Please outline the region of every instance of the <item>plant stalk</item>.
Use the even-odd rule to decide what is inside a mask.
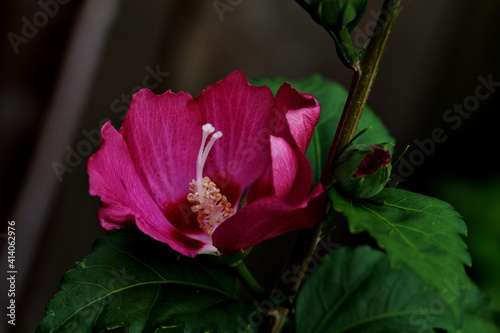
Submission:
[[[234,267],[239,276],[241,280],[254,296],[259,297],[265,294],[265,291],[255,279],[246,266],[243,261],[244,260],[240,260]]]
[[[301,232],[294,246],[286,267],[290,268],[295,267],[299,267],[298,271],[292,268],[293,276],[280,280],[276,289],[286,295],[286,302],[281,302],[281,304],[273,314],[274,320],[271,333],[279,333],[291,309],[294,299],[295,293],[299,288],[304,278],[308,266],[314,253],[322,231],[323,223],[320,223],[314,227]],[[290,286],[287,281],[294,280],[293,284]],[[287,306],[282,306],[286,304]]]
[[[326,187],[330,186],[334,183],[333,173],[335,162],[343,148],[351,141],[355,134],[360,120],[375,80],[390,34],[392,30],[401,6],[402,0],[385,0],[382,7],[375,30],[371,38],[368,46],[360,61],[352,64],[352,68],[354,72],[348,98],[345,105],[330,151],[320,181]]]
[[[321,177],[320,181],[326,189],[333,184],[333,168],[340,152],[354,137],[360,120],[376,77],[389,37],[401,7],[402,0],[384,0],[374,33],[371,37],[370,42],[360,60],[353,63],[351,67],[354,72],[348,97],[324,168]],[[303,280],[308,266],[321,236],[323,222],[308,230],[304,230],[299,236],[286,266],[287,268],[296,267],[301,268],[295,276],[292,290],[297,292]],[[280,333],[284,322],[290,311],[290,307],[279,306],[274,313],[275,320],[272,327],[271,333]],[[289,294],[287,298],[288,304],[293,304],[294,296]],[[282,290],[278,285],[278,290]]]

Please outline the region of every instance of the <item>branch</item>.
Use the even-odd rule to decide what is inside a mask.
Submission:
[[[380,14],[378,18],[376,27],[366,51],[360,60],[353,63],[351,67],[354,72],[349,94],[328,156],[320,181],[326,189],[333,184],[333,171],[337,157],[344,147],[351,141],[355,134],[377,74],[388,40],[401,6],[402,0],[384,0]],[[321,235],[323,222],[310,229],[302,231],[293,249],[286,267],[300,267],[300,271],[295,276],[295,280],[292,290],[297,291],[302,283],[305,273]],[[275,319],[271,332],[280,333],[284,322],[290,311],[288,307],[279,306],[274,314]],[[288,295],[289,304],[293,304],[294,295]]]
[[[402,0],[385,0],[374,32],[364,55],[359,62],[353,64],[352,68],[354,72],[348,98],[345,105],[326,163],[320,181],[326,188],[333,184],[333,173],[335,162],[343,148],[351,141],[355,134],[364,109],[379,69],[382,58],[391,32],[400,9]]]

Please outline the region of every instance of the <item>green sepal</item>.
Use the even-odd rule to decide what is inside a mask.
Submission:
[[[353,43],[350,34],[365,14],[368,6],[368,0],[296,0],[311,16],[315,21],[328,31],[335,41],[337,53],[339,57],[346,67],[350,68],[356,62],[361,58]]]
[[[316,20],[323,26],[333,31],[337,31],[347,28],[349,33],[353,31],[356,26],[364,15],[368,6],[368,0],[311,0],[311,5],[316,7],[316,13],[317,17]]]
[[[338,31],[345,27],[348,29],[349,33],[352,32],[364,15],[367,9],[369,1],[367,0],[296,0],[312,17],[317,23],[329,30]]]
[[[385,186],[389,179],[392,167],[390,163],[384,165],[377,170],[369,174],[361,176],[355,176],[355,175],[363,161],[368,155],[374,153],[374,147],[386,149],[384,144],[377,145],[360,144],[347,147],[342,153],[338,159],[334,173],[334,177],[338,188],[353,198],[369,198],[379,193]]]

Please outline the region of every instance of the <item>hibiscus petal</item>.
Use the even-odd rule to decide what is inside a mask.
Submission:
[[[284,200],[288,201],[292,204],[296,204],[304,200],[311,189],[312,185],[312,170],[309,161],[296,145],[292,146],[282,138],[277,138],[271,135],[271,147],[272,165],[273,183],[275,191],[275,195]]]
[[[161,95],[156,95],[149,90],[143,89],[134,95],[127,115],[120,131],[125,141],[138,174],[157,203],[165,212],[172,203],[184,202],[189,191],[189,184],[196,176],[196,161],[201,142],[202,132],[201,115],[191,96],[186,93],[173,94],[170,90]],[[182,224],[178,223],[178,227],[182,229]]]
[[[134,212],[128,207],[124,206],[119,202],[117,202],[108,197],[105,201],[101,201],[101,206],[98,212],[98,218],[102,226],[107,230],[120,229],[118,228],[129,226],[136,226]]]
[[[274,184],[275,195],[283,200],[287,200],[294,185],[299,167],[299,163],[295,152],[285,140],[286,139],[271,136],[271,152],[272,164],[273,186]],[[309,191],[309,187],[305,192],[307,194]]]
[[[286,133],[290,133],[293,138],[300,149],[304,154],[309,144],[311,139],[316,125],[319,120],[320,112],[320,107],[319,103],[315,97],[311,95],[303,93],[300,93],[291,87],[288,83],[284,83],[277,92],[276,99],[276,108],[282,112],[286,112],[285,115],[287,122],[287,130],[281,133],[277,132],[275,135],[284,137],[288,140]]]
[[[264,86],[260,87],[253,86],[248,83],[244,74],[239,71],[235,71],[224,79],[204,90],[195,100],[203,114],[203,122],[211,123],[217,131],[221,131],[224,135],[214,145],[209,155],[205,169],[205,174],[211,178],[223,177],[223,187],[238,187],[229,191],[236,191],[241,195],[242,190],[248,187],[262,175],[268,164],[270,156],[269,145],[269,136],[272,132],[271,128],[273,124],[274,115],[274,98],[270,89]],[[224,188],[220,188],[224,192]]]
[[[326,211],[325,206],[326,194],[321,184],[318,185],[305,200],[298,205],[292,205],[275,196],[264,198],[251,204],[247,205],[230,218],[223,223],[214,231],[213,238],[213,244],[222,254],[232,254],[236,253],[242,249],[247,249],[267,239],[272,238],[293,231],[308,228],[326,219]]]
[[[148,190],[143,184],[132,161],[130,153],[121,135],[107,122],[102,129],[102,141],[99,151],[90,157],[88,161],[89,184],[89,194],[99,196],[103,204],[99,210],[98,215],[102,225],[107,229],[119,228],[130,223],[132,216],[139,229],[157,240],[168,244],[175,250],[187,256],[194,257],[197,252],[212,248],[210,243],[192,239],[182,233],[170,224]]]
[[[288,83],[284,83],[277,92],[276,99],[276,115],[273,135],[285,139],[296,153],[296,157],[292,159],[292,155],[280,152],[280,148],[276,147],[272,153],[274,165],[269,164],[263,175],[252,187],[248,192],[247,201],[249,203],[253,202],[263,197],[270,196],[273,192],[273,185],[278,192],[277,195],[284,198],[287,192],[292,192],[292,187],[295,188],[294,194],[295,203],[304,200],[312,185],[312,172],[310,164],[304,154],[309,144],[320,115],[320,107],[319,103],[315,97],[311,95],[298,92],[294,89]],[[290,166],[295,165],[295,174],[283,170],[282,167],[287,165]],[[297,182],[293,185],[290,182],[297,178]],[[280,178],[273,181],[273,176]],[[279,174],[282,172],[288,172],[285,174]]]

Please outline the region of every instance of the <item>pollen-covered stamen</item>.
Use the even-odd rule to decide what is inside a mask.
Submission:
[[[209,153],[216,140],[222,137],[222,132],[219,131],[213,134],[209,142],[205,145],[208,136],[215,131],[214,127],[208,123],[202,126],[203,133],[202,137],[202,141],[197,160],[196,173],[197,179],[192,181],[189,185],[190,192],[187,197],[188,201],[194,205],[191,208],[194,213],[197,213],[197,219],[200,226],[208,235],[211,235],[214,229],[234,212],[230,203],[225,196],[221,194],[215,183],[211,181],[209,177],[202,178],[203,169]]]

